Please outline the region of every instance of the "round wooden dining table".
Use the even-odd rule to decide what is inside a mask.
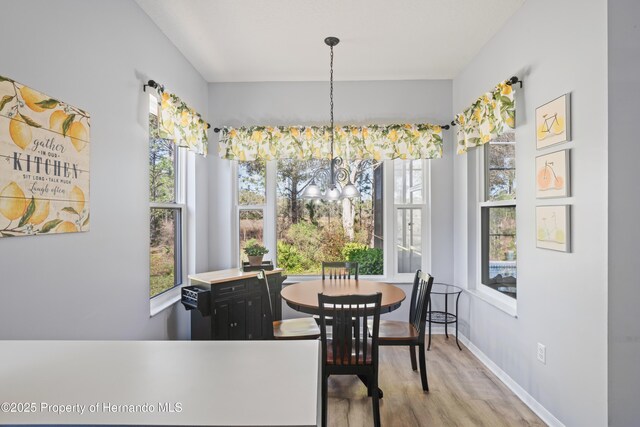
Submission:
[[[315,315],[319,315],[318,294],[321,293],[331,296],[354,295],[369,295],[378,293],[382,293],[381,312],[385,313],[393,311],[399,308],[406,296],[403,290],[395,286],[380,282],[358,279],[327,279],[321,280],[304,281],[295,284],[287,285],[282,289],[281,296],[287,303],[292,308],[297,311]]]

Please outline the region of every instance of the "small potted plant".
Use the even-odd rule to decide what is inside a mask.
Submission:
[[[251,266],[258,266],[262,265],[263,255],[269,252],[267,248],[254,239],[250,239],[252,240],[247,241],[244,251],[248,257]]]

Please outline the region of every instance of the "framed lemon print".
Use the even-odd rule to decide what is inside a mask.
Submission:
[[[536,247],[541,248],[564,252],[570,252],[570,205],[557,205],[555,206],[536,206]]]
[[[566,197],[570,196],[570,149],[565,149],[536,157],[536,198]]]
[[[536,109],[536,135],[537,149],[541,149],[553,145],[571,140],[570,131],[570,94],[565,94],[541,106]]]
[[[87,112],[6,77],[0,76],[0,238],[33,235],[80,232],[89,230],[90,220],[89,174],[90,160],[90,117]]]

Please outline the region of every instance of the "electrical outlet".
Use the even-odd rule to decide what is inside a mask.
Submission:
[[[546,364],[546,346],[538,342],[537,347],[537,358],[541,363]]]

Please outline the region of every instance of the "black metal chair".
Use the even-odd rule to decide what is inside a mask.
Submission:
[[[258,280],[262,285],[263,298],[267,299],[269,306],[269,310],[265,310],[264,316],[267,325],[272,325],[272,329],[267,327],[266,335],[268,339],[284,340],[301,339],[318,339],[320,335],[320,330],[315,320],[311,317],[273,321],[272,303],[271,298],[268,280],[265,271],[262,270],[258,272]]]
[[[430,274],[417,270],[415,277],[411,297],[409,318],[409,322],[386,320],[381,320],[379,327],[379,346],[409,346],[412,370],[417,370],[417,364],[415,350],[416,345],[419,349],[419,356],[420,370],[422,385],[424,391],[429,391],[426,365],[425,342],[425,328],[431,291],[434,279]],[[369,327],[374,327],[371,323]]]
[[[322,349],[322,426],[327,426],[328,379],[329,375],[356,375],[367,382],[368,394],[372,397],[374,426],[380,426],[380,419],[378,379],[378,335],[382,294],[378,293],[374,295],[357,295],[335,296],[318,295]],[[331,337],[328,336],[327,328],[331,328]],[[327,321],[330,315],[332,321],[330,326]],[[371,328],[367,327],[371,319]]]
[[[352,273],[355,280],[358,280],[358,270],[359,270],[357,262],[322,262],[322,280],[326,280],[326,275],[330,279],[351,279]]]

